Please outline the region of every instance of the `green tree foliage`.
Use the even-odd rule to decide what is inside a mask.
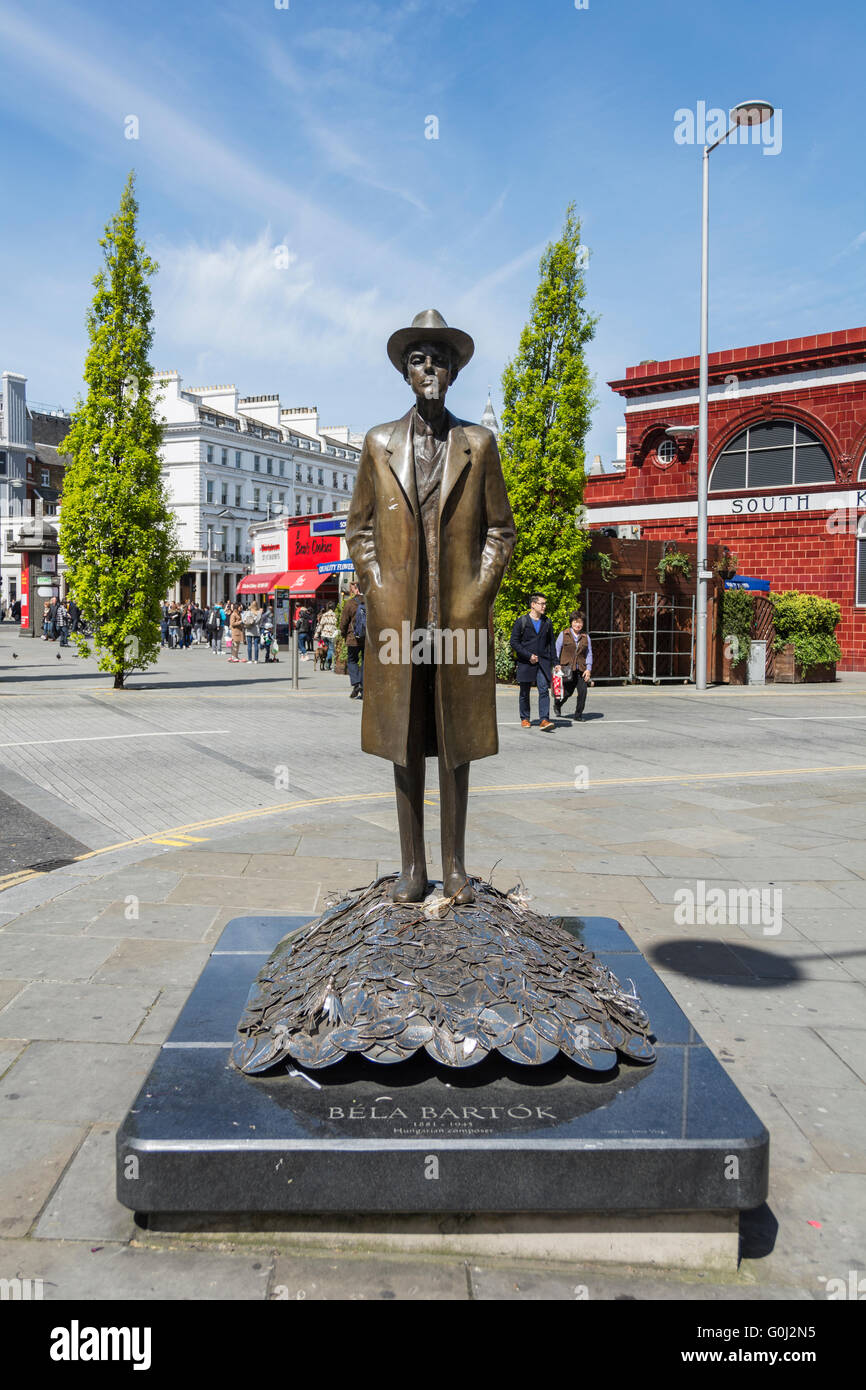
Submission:
[[[134,193],[134,173],[130,173],[117,211],[100,241],[105,264],[94,278],[95,295],[86,320],[90,342],[85,368],[86,399],[79,399],[62,450],[72,458],[65,472],[60,521],[60,547],[66,563],[68,588],[92,631],[101,670],[114,675],[114,688],[123,688],[126,672],[150,666],[158,656],[160,602],[187,567],[187,557],[178,551],[175,524],[160,471],[159,449],[162,433],[152,398],[150,355],[153,312],[148,281],[158,268],[136,236],[137,203]],[[82,655],[90,653],[85,641],[78,639]]]
[[[584,356],[585,345],[593,338],[597,320],[584,308],[587,249],[581,244],[580,223],[571,204],[560,239],[547,247],[540,264],[540,280],[515,358],[507,365],[502,378],[504,402],[501,447],[504,473],[517,528],[516,547],[497,600],[497,624],[508,633],[516,617],[527,610],[529,597],[535,589],[548,596],[548,613],[557,629],[564,627],[579,598],[582,558],[589,543],[588,532],[578,524],[585,479],[585,442],[595,401],[592,381]]]
[[[788,643],[793,644],[796,663],[804,672],[819,664],[838,662],[842,657],[842,650],[835,636],[835,630],[841,620],[841,606],[834,601],[815,595],[792,590],[769,595],[774,610],[775,650],[779,651]]]

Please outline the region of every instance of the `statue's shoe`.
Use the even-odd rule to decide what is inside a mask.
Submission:
[[[413,903],[423,901],[430,887],[425,874],[420,876],[412,874],[401,873],[394,883],[390,891],[390,895],[393,901],[400,903]]]
[[[476,901],[476,895],[468,876],[464,870],[449,875],[443,879],[443,894],[446,898],[450,898],[457,905],[468,905]]]

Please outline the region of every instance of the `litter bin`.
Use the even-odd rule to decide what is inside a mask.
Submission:
[[[748,664],[748,685],[765,685],[766,659],[767,644],[766,640],[752,640]]]

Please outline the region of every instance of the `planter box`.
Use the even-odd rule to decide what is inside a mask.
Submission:
[[[775,679],[777,683],[833,683],[836,679],[836,663],[831,662],[818,664],[809,668],[804,673],[796,664],[793,644],[788,643],[775,657]]]
[[[722,655],[721,662],[722,668],[721,679],[723,683],[741,686],[747,684],[748,670],[748,662],[743,659],[733,662],[727,652],[728,637],[722,647]]]

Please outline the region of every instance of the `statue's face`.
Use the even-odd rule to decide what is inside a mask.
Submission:
[[[420,343],[413,346],[408,354],[406,362],[406,373],[407,379],[415,394],[421,399],[439,401],[444,399],[452,379],[452,365],[450,352],[447,346],[438,345],[430,343]]]

